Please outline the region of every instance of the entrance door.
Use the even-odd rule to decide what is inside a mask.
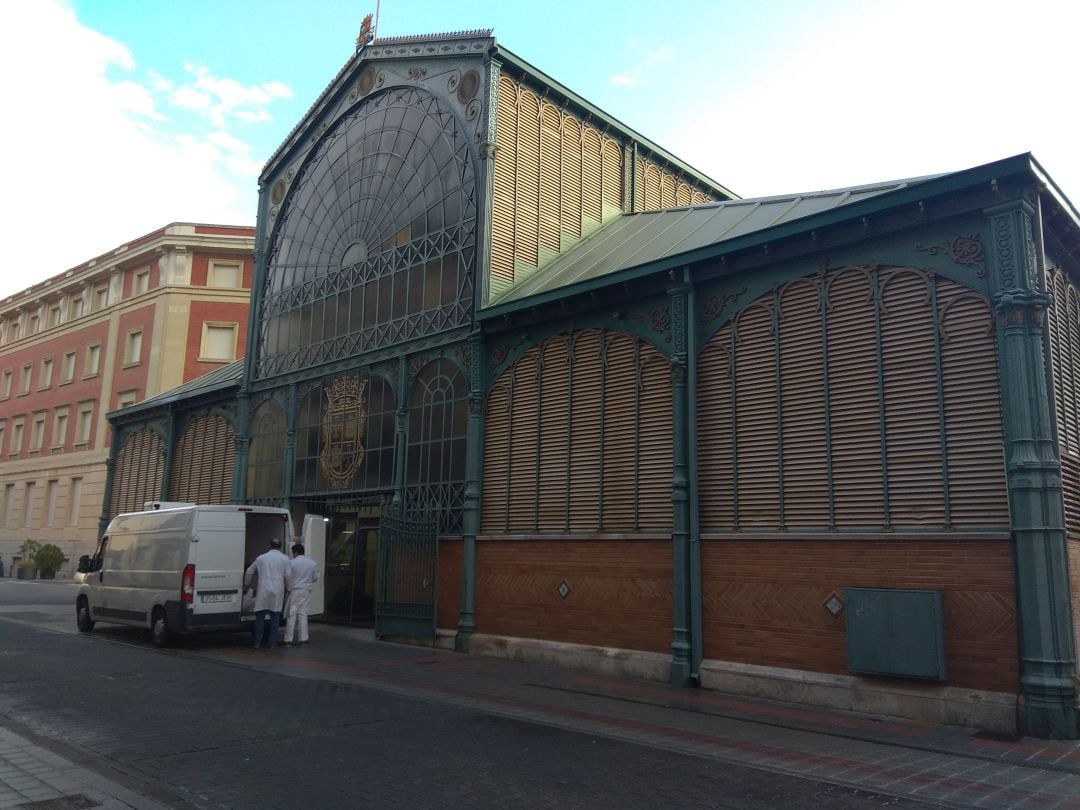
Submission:
[[[426,516],[386,510],[380,520],[376,616],[375,629],[377,636],[399,636],[419,638],[434,638],[436,634],[436,596],[438,544],[438,531],[436,523]]]
[[[323,619],[353,624],[370,624],[374,617],[374,598],[378,535],[378,524],[371,518],[358,516],[357,512],[331,511],[328,515],[330,519],[326,542],[325,579],[325,610]]]

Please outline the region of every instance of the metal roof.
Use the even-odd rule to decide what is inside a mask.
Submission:
[[[243,374],[244,359],[241,358],[201,376],[128,407],[108,413],[107,417],[123,416],[166,405],[176,401],[192,398],[202,394],[239,385]]]
[[[577,246],[491,302],[489,308],[507,304],[673,257],[680,254],[741,237],[933,180],[943,174],[812,193],[717,202],[691,207],[623,215],[596,231]]]

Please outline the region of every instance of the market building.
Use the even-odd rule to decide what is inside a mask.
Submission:
[[[556,660],[733,691],[1055,737],[1077,736],[1076,623],[1080,567],[1080,216],[1030,154],[946,175],[746,201],[610,117],[495,42],[487,31],[377,40],[351,58],[264,168],[260,188],[249,350],[243,362],[114,417],[109,514],[157,497],[274,504],[331,518],[326,570],[329,614],[342,621],[372,621],[381,635],[423,637],[468,651]],[[187,481],[218,459],[231,477],[195,494]],[[161,470],[119,486],[117,470],[136,470],[158,458]],[[195,433],[186,444],[180,425],[202,424],[216,451]]]
[[[70,572],[79,555],[93,551],[99,534],[110,446],[107,412],[124,408],[203,375],[244,355],[255,228],[191,223],[173,223],[128,242],[0,301],[0,553],[10,567],[25,540],[57,545],[70,560],[64,570]]]

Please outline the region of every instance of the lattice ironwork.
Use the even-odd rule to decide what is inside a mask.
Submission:
[[[380,517],[376,612],[376,635],[435,637],[438,570],[438,526],[433,516],[420,512],[402,512],[387,508]]]
[[[354,355],[376,348],[469,323],[475,263],[476,182],[467,133],[446,104],[421,88],[395,88],[369,98],[326,134],[294,183],[275,224],[270,241],[267,278],[262,293],[262,320],[258,337],[256,375],[263,378]]]

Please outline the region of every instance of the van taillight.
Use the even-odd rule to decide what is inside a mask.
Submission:
[[[194,564],[187,564],[183,570],[181,588],[181,602],[190,603],[193,601],[194,590],[195,568]]]

